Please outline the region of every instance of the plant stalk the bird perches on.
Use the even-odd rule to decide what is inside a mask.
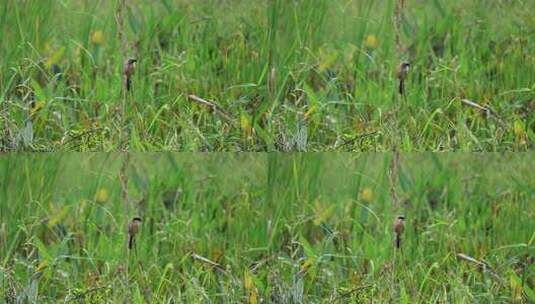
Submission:
[[[127,91],[130,91],[131,87],[131,79],[134,73],[135,68],[135,64],[137,61],[137,59],[127,59],[125,63],[123,69],[123,73],[125,80],[125,86]]]
[[[136,234],[139,232],[140,227],[142,220],[140,217],[134,217],[128,224],[128,249],[130,250],[133,248]]]
[[[405,217],[401,215],[397,217],[394,223],[395,243],[397,248],[399,249],[401,246],[401,236],[404,230],[405,222],[404,224],[405,218]]]

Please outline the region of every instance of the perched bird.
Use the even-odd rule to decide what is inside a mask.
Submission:
[[[139,231],[142,220],[140,217],[134,217],[128,224],[128,249],[131,250],[133,246],[134,242],[134,239],[136,235]]]
[[[401,245],[401,236],[404,230],[405,222],[404,224],[405,218],[405,217],[401,215],[397,217],[394,223],[394,228],[395,238],[396,248],[398,248],[399,249]]]
[[[397,72],[397,77],[399,80],[399,94],[404,95],[405,90],[404,85],[405,87],[405,82],[408,76],[409,71],[410,67],[410,63],[405,61],[399,65]]]
[[[135,65],[135,64],[137,61],[137,59],[129,59],[125,62],[123,70],[123,74],[125,78],[126,87],[127,91],[130,91],[131,87],[131,78],[134,73]]]

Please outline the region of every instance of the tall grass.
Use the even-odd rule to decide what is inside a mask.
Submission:
[[[124,154],[4,155],[0,160],[0,170],[5,173],[0,192],[0,296],[7,301],[15,299],[44,303],[70,300],[116,302],[129,299],[133,302],[237,302],[310,303],[330,301],[337,303],[360,302],[526,302],[533,301],[535,226],[534,222],[535,172],[529,154],[405,154],[401,153],[395,184],[401,211],[408,219],[400,251],[393,251],[392,219],[400,211],[392,209],[388,171],[392,155],[370,154],[205,154],[131,154],[127,171],[131,210],[124,212],[119,177]],[[144,219],[135,251],[126,251],[126,223],[135,214]],[[456,257],[460,252],[487,264],[484,269]]]
[[[406,48],[404,55],[412,62],[407,101],[400,105],[395,99],[396,83],[394,72],[399,60],[394,41],[393,17],[395,1],[326,0],[204,1],[163,0],[159,1],[126,1],[124,36],[130,47],[126,52],[139,57],[133,92],[128,99],[126,121],[120,120],[122,51],[117,32],[115,1],[9,1],[0,3],[2,44],[0,48],[0,94],[2,101],[2,148],[24,150],[144,150],[217,151],[326,150],[361,151],[390,150],[396,144],[403,150],[460,150],[464,151],[525,150],[533,147],[534,137],[533,107],[535,75],[532,68],[534,61],[533,19],[529,13],[535,8],[532,1],[406,1],[401,20],[401,37]],[[231,114],[234,123],[226,122],[210,111],[191,102],[188,93],[215,102]],[[499,120],[461,105],[460,99],[467,99],[491,108]],[[129,130],[127,139],[121,138],[125,129]]]

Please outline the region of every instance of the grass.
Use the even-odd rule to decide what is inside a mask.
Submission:
[[[533,149],[535,141],[535,40],[534,1],[487,1],[463,0],[405,1],[399,37],[404,50],[399,54],[394,44],[396,32],[393,25],[394,0],[296,0],[242,1],[193,0],[126,1],[127,9],[119,12],[125,26],[117,29],[118,4],[114,1],[7,0],[0,3],[0,32],[2,36],[0,54],[1,150],[52,151],[114,151],[126,149],[136,151],[390,151],[394,146],[404,151],[520,151]],[[139,58],[132,93],[123,98],[121,92],[122,61],[127,57]],[[412,62],[406,99],[398,97],[395,70],[402,58]],[[191,94],[216,103],[231,117],[227,120],[188,98]],[[496,115],[487,115],[460,102],[463,98],[489,108]],[[120,42],[118,31],[125,37],[125,43]]]
[[[393,184],[401,203],[394,207],[391,198],[392,188],[388,172],[391,165],[392,154],[134,154],[127,157],[123,154],[51,154],[3,155],[0,159],[0,169],[5,177],[0,186],[0,294],[7,303],[11,300],[45,303],[77,302],[190,303],[355,303],[359,302],[402,303],[526,303],[535,301],[535,221],[535,170],[531,154],[401,154]],[[135,251],[126,251],[126,223],[134,215],[141,215],[144,219]],[[401,250],[393,249],[392,220],[400,212],[408,217]],[[457,258],[461,252],[487,266],[480,268],[473,262]]]

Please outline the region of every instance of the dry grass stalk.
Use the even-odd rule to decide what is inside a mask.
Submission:
[[[9,142],[10,142],[12,137],[11,135],[11,131],[9,125],[9,112],[7,99],[2,101],[2,109],[0,109],[2,113],[2,119],[4,123],[3,130],[2,138],[0,142],[0,151],[6,151],[8,150]]]
[[[399,151],[395,148],[392,158],[389,173],[389,184],[391,195],[393,209],[397,214],[399,206],[399,201],[395,185],[396,181],[396,177],[398,176],[397,170],[398,172],[399,158]]]
[[[394,18],[395,40],[396,48],[399,56],[400,58],[403,51],[403,49],[401,41],[401,19],[402,12],[404,5],[404,0],[397,0],[394,14]]]
[[[220,264],[209,259],[194,253],[191,254],[193,255],[191,255],[193,259],[203,263],[211,266],[212,267],[225,274],[227,274],[227,273],[223,266]]]
[[[126,11],[126,0],[118,0],[116,14],[117,30],[120,43],[121,47],[121,52],[123,56],[123,60],[127,58],[128,43],[126,38],[126,34],[124,24],[124,15]]]
[[[504,122],[492,109],[488,107],[482,106],[477,103],[467,99],[461,99],[461,103],[464,105],[474,108],[480,111],[485,113],[488,117],[494,117],[498,123],[499,123],[503,126],[505,126]]]
[[[130,156],[129,152],[124,154],[123,162],[120,169],[119,176],[120,183],[121,189],[121,197],[123,201],[125,208],[125,214],[128,218],[129,214],[130,208],[130,199],[128,191],[128,178],[127,171],[129,164],[130,160]]]
[[[230,115],[225,111],[224,111],[222,107],[212,101],[208,101],[195,95],[187,95],[190,100],[207,107],[211,109],[213,112],[217,114],[227,122],[232,125],[234,125],[234,122]]]
[[[462,253],[458,253],[457,256],[458,259],[471,263],[477,266],[481,271],[489,273],[498,283],[503,284],[503,282],[501,278],[495,273],[487,263],[478,260],[474,258]]]
[[[117,0],[117,7],[115,16],[117,25],[117,30],[119,41],[120,41],[122,58],[121,59],[121,64],[128,58],[128,44],[126,36],[126,32],[124,23],[124,19],[127,7],[126,0]],[[126,120],[126,111],[127,95],[126,78],[121,74],[122,84],[121,88],[122,96],[120,116],[121,116],[121,125],[125,126]],[[124,135],[121,129],[121,141],[126,145],[129,137],[128,130]],[[120,69],[121,73],[123,68],[122,64]],[[128,149],[125,146],[124,149]]]

